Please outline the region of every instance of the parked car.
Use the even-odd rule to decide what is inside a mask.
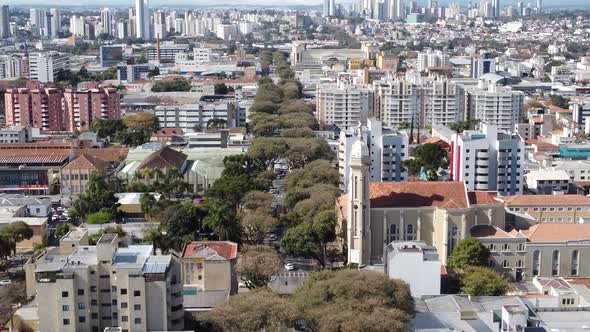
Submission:
[[[268,237],[269,241],[276,241],[277,239],[277,235],[273,233],[269,234]]]
[[[296,269],[295,265],[291,263],[287,263],[286,265],[285,263],[285,268],[287,271],[291,271],[296,270]]]
[[[5,280],[0,280],[0,286],[6,286],[11,284],[12,282],[12,281],[7,279]]]

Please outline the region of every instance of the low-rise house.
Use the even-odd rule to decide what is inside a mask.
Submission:
[[[385,273],[391,278],[400,279],[408,283],[413,297],[418,298],[427,295],[439,295],[441,290],[441,264],[435,247],[428,246],[422,241],[407,241],[403,242],[392,242],[386,246],[384,256],[385,268]]]
[[[527,189],[531,192],[537,194],[553,194],[568,193],[569,187],[570,177],[568,173],[562,170],[553,171],[549,170],[536,170],[525,174],[525,178]]]
[[[237,259],[237,244],[229,241],[218,241],[196,242],[187,243],[184,248],[181,259],[182,265],[182,278],[184,285],[184,301],[186,310],[193,313],[198,313],[199,311],[208,310],[217,305],[225,303],[229,300],[229,296],[237,293],[238,285],[237,276],[235,270],[235,266]]]
[[[50,198],[43,198],[31,197],[20,194],[0,194],[0,208],[7,212],[10,211],[14,211],[13,217],[47,217],[51,211],[51,205],[52,203]]]

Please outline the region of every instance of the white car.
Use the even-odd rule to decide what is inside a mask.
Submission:
[[[6,286],[11,284],[12,283],[11,280],[0,280],[0,286]]]
[[[238,284],[238,287],[241,288],[247,288],[246,284],[245,283],[240,281]]]
[[[296,266],[295,268],[294,264],[290,263],[286,263],[288,264],[285,264],[285,268],[287,271],[291,271],[296,270]]]

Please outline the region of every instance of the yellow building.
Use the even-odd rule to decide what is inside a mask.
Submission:
[[[539,223],[578,223],[582,220],[590,218],[590,197],[579,195],[515,195],[513,196],[508,196],[504,198],[506,208],[516,213],[527,214],[533,218]]]

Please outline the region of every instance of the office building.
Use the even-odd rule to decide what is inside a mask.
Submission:
[[[100,61],[101,67],[106,68],[118,65],[120,63],[124,61],[125,45],[102,45],[99,50],[100,56]]]
[[[189,48],[189,44],[179,44],[165,43],[161,43],[159,48],[160,56],[158,60],[158,49],[156,46],[146,48],[148,60],[151,61],[159,61],[162,63],[173,63],[177,53],[184,53],[188,52]]]
[[[10,35],[10,15],[9,6],[7,5],[2,5],[0,8],[0,38],[8,38]]]
[[[367,119],[367,127],[361,127],[351,128],[345,131],[341,131],[338,143],[338,166],[340,177],[340,189],[344,192],[348,192],[350,188],[348,187],[350,176],[349,172],[350,168],[352,146],[359,139],[369,142],[372,165],[370,172],[370,180],[373,182],[407,181],[407,173],[402,165],[403,161],[409,159],[409,139],[406,133],[383,128],[382,122],[376,119]]]
[[[81,16],[74,15],[70,17],[70,31],[74,37],[75,36],[80,37],[85,36],[85,17]]]
[[[223,40],[234,40],[237,38],[237,34],[238,30],[236,25],[232,24],[220,24],[216,26],[216,33],[217,37]]]
[[[140,80],[145,80],[153,66],[149,64],[134,64],[132,65],[121,65],[117,66],[117,79],[120,81],[125,81],[129,83]]]
[[[503,196],[523,194],[524,156],[524,142],[520,136],[507,134],[498,132],[496,126],[482,123],[479,130],[468,130],[461,133],[452,134],[450,158],[450,176],[452,181],[463,181],[467,190],[496,191]]]
[[[149,0],[136,0],[135,20],[136,24],[136,38],[141,39],[147,40],[151,38],[150,25],[149,4]]]
[[[114,13],[109,8],[105,8],[101,11],[101,15],[102,33],[107,34],[112,36],[116,36],[116,32],[114,26]]]
[[[77,130],[82,131],[88,130],[94,122],[100,119],[115,119],[120,117],[120,95],[116,88],[98,88],[97,85],[86,90],[66,89],[64,92],[64,109],[65,117],[64,126],[66,131],[73,131]]]
[[[343,130],[356,127],[359,121],[364,122],[370,114],[372,109],[372,93],[368,88],[361,85],[351,84],[340,80],[336,83],[327,83],[318,85],[316,91],[316,104],[317,110],[316,115],[318,122],[322,125],[334,125]]]
[[[170,106],[157,106],[154,113],[159,120],[161,128],[180,128],[183,132],[188,133],[194,132],[195,125],[205,128],[209,120],[214,119],[222,119],[226,121],[228,127],[240,127],[245,125],[246,118],[245,114],[239,112],[235,101],[222,99],[216,100],[206,100],[202,99],[199,103]]]
[[[39,36],[49,36],[48,19],[46,9],[32,8],[29,10],[30,14],[30,22],[32,29],[32,34]]]
[[[179,258],[173,255],[154,255],[154,248],[150,245],[142,245],[118,246],[122,240],[115,234],[106,233],[100,238],[95,246],[80,245],[66,254],[57,250],[45,251],[29,260],[26,267],[27,278],[27,289],[35,289],[39,310],[39,325],[47,332],[102,331],[111,327],[119,327],[119,331],[171,331],[184,329],[184,316],[181,272]]]
[[[31,53],[29,56],[29,71],[31,80],[45,83],[48,82],[54,82],[58,72],[61,70],[66,70],[70,69],[70,55],[51,51],[53,52],[41,53]]]
[[[480,77],[485,74],[492,73],[496,72],[495,64],[495,60],[489,52],[481,52],[480,56],[472,58],[471,70],[472,74],[471,77],[476,79]]]

